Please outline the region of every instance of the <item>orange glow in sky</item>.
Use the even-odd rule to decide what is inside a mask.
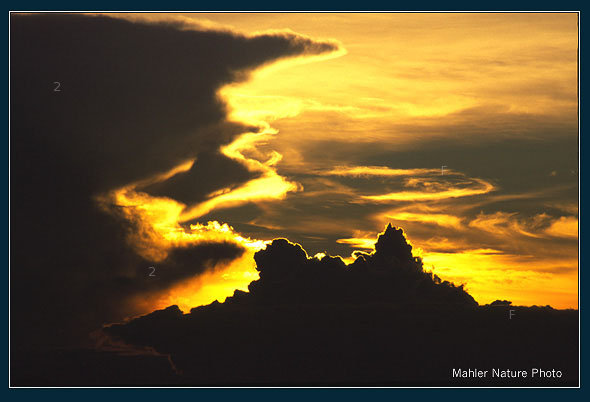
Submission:
[[[229,119],[262,128],[257,132],[246,132],[219,151],[260,175],[236,188],[219,189],[200,204],[186,205],[172,199],[153,197],[135,190],[137,183],[114,191],[106,197],[117,205],[127,206],[128,219],[144,222],[145,231],[129,238],[140,254],[161,261],[172,247],[220,239],[241,244],[248,252],[232,263],[135,302],[146,310],[177,304],[184,310],[227,297],[257,278],[252,255],[274,237],[302,236],[322,243],[308,253],[339,254],[329,248],[370,249],[388,221],[403,228],[424,263],[442,278],[463,284],[480,305],[498,299],[512,300],[514,304],[578,308],[578,201],[570,195],[555,195],[572,184],[572,173],[547,166],[548,172],[540,172],[535,190],[515,189],[507,183],[526,169],[503,175],[499,173],[504,159],[514,157],[497,155],[498,170],[470,172],[452,165],[442,173],[445,155],[434,161],[425,157],[409,167],[379,153],[391,148],[396,152],[418,153],[430,147],[457,142],[463,147],[523,140],[542,143],[577,134],[577,14],[370,14],[238,14],[203,14],[118,16],[156,20],[179,18],[201,28],[230,30],[251,35],[271,29],[287,29],[315,38],[337,40],[342,49],[327,55],[283,60],[254,72],[248,81],[220,88],[219,94],[229,107]],[[253,204],[259,208],[259,216],[236,222],[222,219],[225,211]],[[229,227],[239,224],[274,230],[260,241],[258,232],[240,232]],[[196,162],[190,161],[150,180],[162,181]],[[201,222],[213,213],[222,218],[209,222]],[[201,221],[188,229],[183,223]]]

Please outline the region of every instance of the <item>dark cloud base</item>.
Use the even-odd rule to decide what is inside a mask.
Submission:
[[[338,257],[309,258],[301,247],[280,238],[254,256],[261,278],[251,284],[248,293],[238,291],[224,302],[195,308],[185,315],[174,305],[123,324],[115,324],[103,329],[110,340],[153,350],[170,357],[177,372],[151,361],[149,367],[157,367],[163,374],[154,381],[152,370],[143,377],[145,356],[130,357],[123,363],[133,368],[133,376],[105,374],[104,367],[114,363],[118,356],[86,352],[100,376],[89,377],[71,369],[83,359],[73,354],[68,361],[71,377],[43,378],[45,384],[112,385],[275,385],[436,386],[470,385],[519,386],[532,385],[577,386],[578,331],[576,310],[553,310],[549,307],[513,307],[506,301],[480,307],[462,287],[451,284],[423,271],[420,259],[414,257],[401,229],[390,227],[380,235],[373,254],[359,253],[355,262],[347,266]],[[559,379],[452,379],[450,370],[459,368],[529,370],[533,368],[560,370],[564,375]],[[25,377],[19,379],[24,383],[39,379]],[[510,308],[514,316],[509,318]]]
[[[88,350],[55,351],[22,359],[14,366],[13,385],[95,385],[248,386],[265,385],[322,386],[578,386],[577,312],[531,307],[516,307],[514,319],[508,320],[508,307],[451,308],[447,306],[421,306],[398,304],[369,303],[364,305],[331,305],[249,306],[212,305],[183,316],[175,306],[159,311],[121,327],[113,327],[110,332],[140,344],[150,345],[169,355],[180,373],[174,371],[166,358],[149,355],[131,356]],[[468,380],[451,378],[451,368],[475,368],[486,370],[496,368],[507,369],[556,368],[564,373],[562,379],[524,380]]]

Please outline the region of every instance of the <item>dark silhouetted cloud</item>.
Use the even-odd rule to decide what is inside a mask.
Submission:
[[[189,171],[183,172],[177,174],[167,180],[160,182],[139,189],[155,196],[169,197],[188,205],[204,201],[208,195],[221,188],[232,188],[249,180],[260,176],[260,172],[251,172],[245,166],[234,160],[229,158],[218,152],[209,152],[201,155],[197,154],[197,159]]]
[[[577,336],[576,311],[556,311],[548,307],[509,307],[520,319],[512,322],[505,308],[494,305],[479,306],[465,290],[423,271],[420,259],[413,256],[411,246],[406,240],[402,230],[389,225],[379,237],[373,253],[358,252],[354,263],[347,265],[338,257],[310,258],[302,247],[285,239],[277,239],[254,255],[261,279],[250,284],[249,293],[238,291],[223,303],[218,302],[192,309],[190,314],[183,314],[176,305],[124,323],[107,326],[103,330],[110,342],[124,342],[136,348],[149,348],[169,356],[178,372],[171,384],[214,385],[510,385],[576,384],[577,379],[577,346],[563,339]],[[559,381],[536,378],[514,380],[452,378],[451,369],[479,367],[483,370],[501,367],[534,367],[540,361],[565,373]]]
[[[447,303],[471,306],[478,304],[461,286],[456,286],[448,282],[443,282],[436,276],[423,270],[422,261],[412,255],[412,247],[407,242],[402,230],[389,225],[379,237],[373,253],[358,253],[355,261],[349,267],[338,257],[324,256],[320,259],[316,258],[308,258],[306,253],[298,244],[294,244],[284,239],[276,239],[264,250],[258,251],[254,256],[260,275],[260,279],[249,284],[250,293],[238,293],[233,299],[243,298],[261,304],[304,303],[353,303],[390,302]]]

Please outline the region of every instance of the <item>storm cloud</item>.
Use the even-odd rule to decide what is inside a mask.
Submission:
[[[147,23],[107,17],[65,14],[13,15],[11,21],[11,286],[13,350],[84,342],[87,333],[105,322],[120,319],[131,312],[122,308],[123,300],[134,293],[160,288],[241,255],[243,246],[222,241],[188,246],[170,252],[156,278],[148,278],[148,267],[155,264],[128,246],[128,234],[137,232],[139,222],[129,221],[116,214],[107,214],[97,204],[95,197],[119,187],[141,182],[196,158],[195,168],[183,174],[182,179],[195,193],[177,194],[173,182],[151,190],[156,194],[196,200],[213,191],[257,176],[218,152],[220,146],[229,142],[241,133],[259,129],[228,121],[226,106],[216,93],[223,85],[247,80],[251,71],[282,58],[311,55],[334,51],[338,46],[329,42],[317,42],[293,33],[274,32],[249,37],[226,31],[203,30],[173,22]],[[110,205],[115,210],[124,206]]]

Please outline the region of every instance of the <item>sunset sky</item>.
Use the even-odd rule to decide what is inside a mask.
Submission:
[[[486,385],[578,385],[579,171],[578,13],[41,13],[10,13],[10,228],[10,354],[11,386],[207,385],[302,385],[473,386],[472,378],[455,379],[455,367],[553,368],[564,372],[563,378],[480,382]]]
[[[12,16],[11,111],[12,223],[12,257],[21,267],[12,271],[13,303],[23,311],[34,310],[41,300],[52,300],[51,314],[39,314],[57,332],[62,318],[81,332],[83,320],[89,328],[176,304],[184,311],[225,298],[259,278],[253,255],[275,239],[283,237],[300,244],[310,256],[337,255],[350,264],[355,250],[369,252],[388,223],[401,227],[427,270],[464,287],[482,305],[503,298],[517,305],[550,305],[557,308],[578,308],[578,98],[577,87],[578,21],[577,13],[545,14],[515,13],[248,13],[148,14],[33,14]],[[31,226],[44,240],[31,249]],[[73,305],[76,309],[67,320],[61,312]],[[63,297],[55,300],[50,289],[62,289]],[[34,188],[44,202],[31,195]]]
[[[372,249],[376,236],[390,222],[402,228],[427,267],[443,278],[463,284],[480,304],[503,298],[522,305],[547,304],[560,308],[577,308],[578,296],[577,14],[299,14],[151,14],[115,15],[129,20],[175,20],[185,24],[185,29],[223,30],[250,35],[286,30],[335,44],[335,50],[317,55],[283,59],[255,71],[246,81],[221,88],[218,95],[226,102],[230,119],[261,128],[220,147],[224,155],[246,166],[252,177],[238,185],[221,186],[197,203],[190,199],[191,186],[199,187],[198,181],[182,180],[183,172],[199,171],[199,160],[188,160],[155,181],[156,191],[139,191],[137,183],[113,192],[121,204],[139,206],[166,242],[199,241],[194,238],[236,237],[252,251],[236,261],[156,295],[140,296],[138,303],[163,306],[175,303],[185,307],[224,298],[236,288],[244,289],[256,275],[251,254],[273,238],[284,237],[301,244],[309,254],[323,253],[350,258],[352,250]],[[161,246],[139,245],[147,254],[161,250]]]

